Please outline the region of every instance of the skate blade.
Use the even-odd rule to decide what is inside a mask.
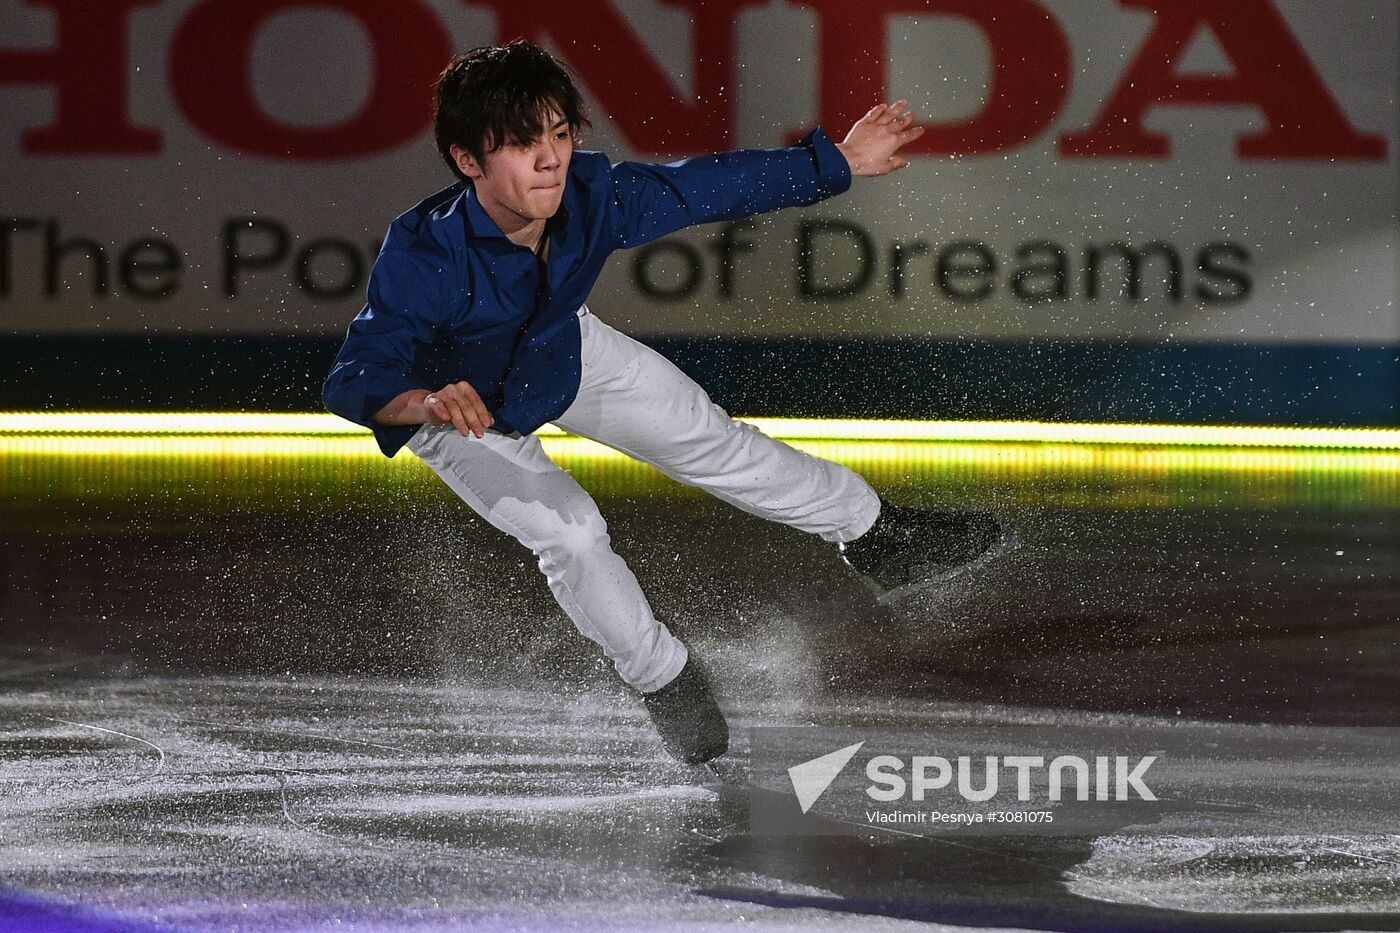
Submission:
[[[724,761],[716,760],[693,766],[699,785],[711,787],[741,785],[746,784],[747,780],[737,763]]]
[[[961,576],[979,570],[991,562],[1018,548],[1023,542],[1013,529],[1003,533],[996,543],[971,561],[950,567],[938,567],[916,580],[894,589],[884,590],[871,581],[866,581],[874,593],[878,604],[893,606],[918,593]]]

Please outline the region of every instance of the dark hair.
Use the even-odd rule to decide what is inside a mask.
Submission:
[[[506,45],[478,47],[456,57],[439,76],[434,86],[435,107],[434,124],[436,145],[444,161],[458,178],[468,182],[451,155],[453,145],[461,146],[483,165],[487,153],[495,151],[505,144],[528,145],[544,132],[543,118],[548,110],[557,109],[568,122],[569,130],[577,140],[583,127],[590,125],[582,110],[580,95],[567,68],[547,52],[527,40],[518,39]]]

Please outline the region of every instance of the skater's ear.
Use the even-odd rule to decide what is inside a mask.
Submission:
[[[455,144],[450,147],[450,153],[456,165],[463,175],[474,181],[485,176],[484,171],[475,158],[467,149]]]

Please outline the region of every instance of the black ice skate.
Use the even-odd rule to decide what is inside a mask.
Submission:
[[[893,505],[883,501],[880,514],[872,528],[854,541],[837,544],[843,561],[857,571],[876,594],[878,603],[893,603],[921,590],[976,568],[1014,546],[1015,540],[989,513],[969,511],[935,511]]]
[[[655,692],[642,694],[643,702],[655,725],[667,752],[679,761],[694,765],[702,764],[721,755],[728,749],[729,733],[725,717],[715,703],[705,674],[691,657],[676,678]]]

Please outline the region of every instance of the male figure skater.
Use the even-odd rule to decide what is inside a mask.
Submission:
[[[795,147],[730,152],[661,165],[609,161],[603,153],[574,150],[587,121],[571,75],[549,54],[526,41],[475,49],[452,61],[436,82],[435,140],[441,155],[458,180],[393,221],[371,274],[366,305],[352,323],[323,390],[327,409],[371,429],[386,456],[406,445],[480,516],[533,551],[557,601],[582,634],[599,644],[623,680],[641,694],[667,751],[681,762],[704,763],[727,750],[728,728],[699,665],[652,611],[632,572],[610,548],[606,525],[591,497],[546,455],[533,432],[547,421],[622,451],[753,514],[823,537],[883,595],[900,595],[986,554],[1002,534],[994,519],[981,513],[938,513],[890,505],[852,470],[794,449],[729,416],[670,361],[590,314],[585,301],[611,252],[640,245],[687,226],[813,203],[848,190],[852,175],[885,175],[908,164],[898,150],[922,132],[903,102],[873,107],[838,145],[817,127]]]

